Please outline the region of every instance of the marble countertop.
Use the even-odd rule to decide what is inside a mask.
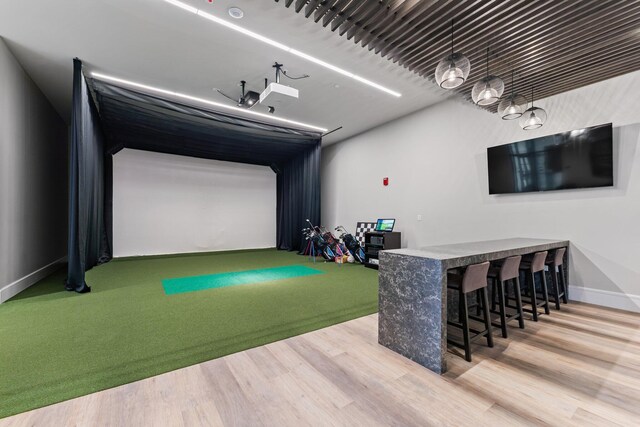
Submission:
[[[526,238],[512,238],[506,239],[432,246],[419,249],[399,249],[380,251],[378,331],[378,343],[438,373],[444,373],[447,369],[447,320],[449,311],[447,285],[447,270],[486,261],[493,261],[515,255],[522,255],[569,246],[569,240],[561,240]]]
[[[536,238],[511,238],[506,239],[472,242],[433,246],[426,247],[419,249],[397,249],[384,251],[385,253],[447,261],[463,260],[467,262],[469,257],[484,256],[495,254],[495,259],[516,254],[518,251],[535,249],[536,250],[544,250],[550,248],[555,248],[569,245],[569,240],[538,239]]]

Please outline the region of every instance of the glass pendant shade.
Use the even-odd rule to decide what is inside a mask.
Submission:
[[[478,81],[474,86],[472,90],[472,99],[475,104],[484,106],[493,104],[499,100],[504,91],[504,82],[498,76],[488,75],[487,76]]]
[[[525,130],[529,130],[536,129],[542,127],[545,122],[547,118],[547,114],[545,110],[541,108],[532,106],[523,113],[519,120],[520,127]]]
[[[451,53],[440,61],[437,66],[435,72],[435,80],[440,87],[446,89],[453,89],[463,84],[469,76],[470,70],[470,62],[466,56],[458,52],[454,52],[454,24],[452,19],[451,24]]]
[[[438,85],[445,89],[452,89],[461,85],[466,81],[470,72],[470,61],[462,53],[456,52],[450,54],[439,62],[435,72],[435,78]]]
[[[521,95],[517,94],[512,94],[502,99],[498,107],[498,113],[503,120],[513,120],[521,117],[527,108],[527,101],[525,97]]]
[[[519,123],[523,130],[529,130],[536,129],[542,127],[545,122],[547,118],[547,114],[545,110],[541,108],[534,106],[534,89],[532,85],[531,92],[531,107],[526,110],[519,119]]]

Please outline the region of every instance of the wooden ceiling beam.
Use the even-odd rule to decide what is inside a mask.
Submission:
[[[334,6],[327,10],[325,14],[322,19],[322,24],[325,28],[332,22],[334,18],[346,8],[350,4],[352,0],[339,0]]]
[[[324,0],[316,10],[314,13],[314,19],[313,17],[314,22],[318,23],[325,15],[338,1],[339,0]]]
[[[575,55],[582,51],[592,50],[591,42],[600,40],[603,47],[615,43],[609,38],[620,33],[624,37],[628,31],[627,24],[632,27],[637,25],[637,18],[640,11],[640,7],[637,11],[625,10],[625,18],[621,19],[617,16],[609,16],[601,10],[599,15],[594,15],[592,10],[583,11],[582,16],[573,22],[566,24],[566,32],[562,34],[541,28],[535,38],[525,38],[516,43],[508,43],[500,63],[523,63],[517,67],[520,71],[533,66],[540,61],[550,63],[556,58]],[[422,75],[429,73],[431,68],[427,66],[421,69],[413,70]],[[590,27],[597,24],[601,26],[600,34],[593,34]],[[484,55],[480,49],[481,55],[474,59],[482,64]],[[500,65],[496,66],[494,60],[494,67],[499,69]],[[594,35],[589,40],[588,35]]]
[[[564,5],[565,7],[561,9],[562,14],[550,16],[550,22],[546,23],[541,23],[537,14],[526,15],[508,22],[509,30],[507,31],[493,23],[476,28],[474,32],[473,27],[467,27],[461,36],[466,38],[461,40],[462,49],[468,57],[479,54],[483,56],[487,45],[501,41],[502,46],[508,47],[510,50],[515,51],[517,40],[530,40],[533,33],[539,34],[549,28],[555,28],[561,24],[566,24],[567,17],[571,15],[573,9],[568,5]],[[416,56],[409,58],[403,58],[401,63],[411,70],[420,73],[421,67],[429,63],[429,59],[433,62],[435,58],[431,53],[422,51]],[[534,12],[542,13],[540,9],[535,9]],[[499,40],[497,36],[498,33],[503,35]],[[540,8],[544,10],[544,5]]]
[[[306,6],[305,7],[304,17],[308,18],[315,12],[322,0],[310,0]]]
[[[401,3],[404,0],[386,0],[382,1],[377,1],[378,6],[374,7],[372,6],[354,16],[352,26],[347,23],[342,25],[339,30],[339,34],[342,35],[347,34],[347,39],[353,38],[357,31],[363,29],[367,32],[367,26],[373,23],[389,12],[394,5]]]
[[[392,20],[394,16],[397,16],[398,12],[402,10],[401,8],[408,8],[417,1],[415,0],[411,3],[412,0],[390,0],[386,9],[382,9],[368,19],[359,27],[352,27],[351,31],[347,31],[347,38],[349,39],[353,38],[356,44],[360,43],[364,37],[381,30],[381,23],[387,20]]]
[[[434,6],[434,4],[439,4],[443,7],[448,3],[452,3],[452,0],[407,0],[400,5],[396,10],[386,16],[379,22],[375,25],[375,29],[362,37],[360,43],[363,47],[367,47],[370,51],[373,49],[372,45],[375,41],[387,35],[386,31],[391,31],[398,26]]]
[[[331,31],[335,31],[344,23],[349,26],[353,25],[355,23],[354,19],[358,11],[362,12],[368,10],[371,6],[375,6],[379,5],[379,0],[361,0],[357,1],[353,1],[337,16],[331,21]]]
[[[371,17],[375,16],[381,12],[387,10],[391,1],[392,0],[367,0],[367,4],[366,7],[361,7],[349,16],[347,20],[339,25],[337,29],[341,36],[350,31],[354,31],[363,25],[363,20],[369,22]]]
[[[304,11],[305,16],[341,35],[423,77],[433,80],[436,65],[451,49],[450,21],[455,18],[454,49],[465,54],[472,64],[470,76],[464,84],[452,91],[469,100],[472,85],[485,73],[486,47],[491,45],[490,68],[492,74],[502,75],[507,86],[507,94],[511,88],[509,77],[511,70],[517,70],[513,88],[525,94],[532,84],[536,86],[536,98],[546,97],[612,77],[640,69],[640,1],[636,0],[335,0],[275,0],[298,12]],[[495,112],[497,105],[485,108]]]
[[[303,7],[307,4],[307,0],[297,0],[295,4],[294,10],[298,13],[302,10]]]
[[[389,58],[393,61],[408,64],[412,59],[425,55],[424,45],[428,43],[433,56],[437,50],[441,53],[437,57],[443,58],[451,49],[451,30],[450,25],[444,25],[433,34],[428,34],[424,32],[417,32],[388,54]],[[454,50],[466,52],[469,38],[476,40],[495,36],[491,28],[487,28],[486,24],[487,16],[493,11],[482,8],[478,8],[470,14],[455,17],[454,28]],[[509,22],[513,23],[521,12],[520,8],[526,0],[521,1],[510,1],[508,6],[503,9],[498,15],[492,17],[492,21]],[[536,7],[544,7],[540,1]]]
[[[383,57],[387,57],[392,61],[397,62],[401,53],[406,52],[412,45],[415,50],[424,50],[424,44],[427,43],[432,47],[436,42],[440,45],[447,45],[449,51],[451,38],[451,22],[454,21],[454,27],[465,25],[467,21],[472,21],[479,22],[485,16],[491,13],[490,2],[485,2],[472,9],[451,10],[449,14],[433,20],[428,24],[419,25],[412,31],[404,34],[400,34],[397,41],[391,42],[378,51]],[[509,2],[511,7],[516,7],[520,0]]]

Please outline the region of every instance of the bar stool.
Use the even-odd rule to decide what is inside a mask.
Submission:
[[[520,330],[525,328],[519,276],[519,270],[522,256],[512,256],[502,261],[501,267],[492,267],[489,272],[489,277],[492,281],[492,307],[491,312],[500,315],[500,324],[493,323],[494,326],[500,326],[503,338],[508,338],[507,327],[507,323],[512,320],[518,319]],[[509,284],[513,285],[513,292],[516,305],[512,306],[508,304],[509,300]],[[513,315],[508,317],[506,309],[508,307],[516,310]],[[498,308],[500,309],[496,311],[496,299]]]
[[[463,335],[463,344],[449,338],[447,343],[464,349],[465,353],[465,359],[471,363],[471,342],[482,336],[486,336],[488,346],[493,348],[493,340],[487,292],[487,275],[490,265],[489,261],[484,263],[471,265],[466,268],[463,275],[460,275],[452,272],[448,273],[448,288],[458,291],[460,308],[459,317],[460,323],[447,321],[448,324],[462,329]],[[477,302],[482,305],[482,310],[484,314],[482,319],[469,315],[469,308],[467,299],[467,295],[477,290],[480,290],[481,300]],[[469,323],[470,319],[485,323],[485,329],[481,331],[470,328]]]
[[[560,311],[560,299],[562,298],[563,303],[567,305],[568,301],[566,290],[566,280],[563,266],[564,256],[566,251],[565,247],[555,249],[553,256],[547,259],[546,263],[549,268],[554,288],[554,301],[556,309]]]
[[[547,251],[544,251],[535,253],[530,261],[523,261],[520,266],[520,271],[524,271],[526,273],[527,283],[527,290],[526,294],[530,299],[529,303],[531,304],[531,309],[524,309],[524,311],[531,313],[534,321],[538,322],[538,307],[544,306],[545,314],[550,314],[548,294],[545,273],[545,263],[548,253]],[[537,294],[535,282],[535,277],[536,273],[540,273],[541,279],[541,287],[543,299],[539,304],[537,301]]]

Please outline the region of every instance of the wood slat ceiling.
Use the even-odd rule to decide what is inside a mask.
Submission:
[[[455,19],[454,50],[465,53],[471,63],[471,73],[466,83],[454,90],[471,101],[471,89],[474,83],[485,74],[485,59],[487,46],[491,49],[489,65],[491,73],[502,77],[506,84],[505,95],[511,91],[510,75],[512,70],[516,71],[515,90],[530,99],[530,86],[535,85],[535,99],[540,99],[640,69],[640,0],[274,0],[339,34],[432,81],[437,63],[450,52],[450,22]],[[495,104],[486,108],[492,111],[498,109]]]

